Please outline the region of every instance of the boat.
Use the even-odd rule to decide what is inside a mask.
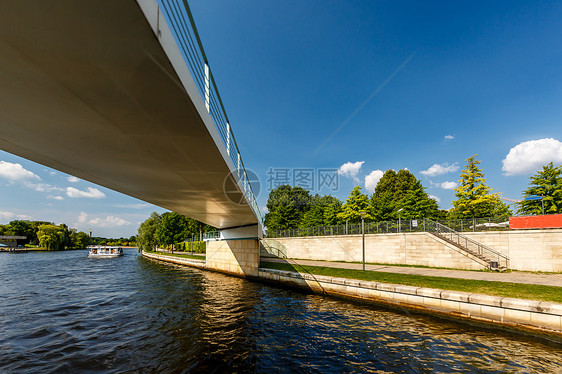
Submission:
[[[116,246],[90,246],[89,249],[88,257],[93,258],[113,258],[118,257],[123,255],[123,248]]]

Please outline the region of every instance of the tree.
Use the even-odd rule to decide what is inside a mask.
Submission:
[[[551,162],[534,175],[530,176],[530,186],[523,193],[524,198],[534,195],[539,196],[543,196],[545,214],[553,214],[562,212],[562,166],[556,166]],[[537,215],[542,214],[542,201],[538,200],[524,201],[518,204],[519,206],[518,213],[525,215]]]
[[[268,212],[265,218],[265,224],[269,230],[278,230],[298,227],[309,207],[311,196],[310,198],[309,192],[301,187],[292,187],[288,185],[282,185],[270,192],[267,204]]]
[[[156,237],[159,245],[169,245],[183,241],[189,236],[189,229],[187,220],[184,216],[175,212],[167,212],[162,214],[160,223],[156,231]]]
[[[416,180],[412,188],[408,190],[403,199],[398,203],[402,210],[401,213],[401,217],[405,219],[412,219],[427,218],[434,219],[438,217],[439,213],[437,202],[426,193],[421,181]]]
[[[376,221],[393,220],[398,218],[398,210],[405,207],[400,203],[412,189],[417,188],[418,179],[409,171],[403,168],[396,173],[394,170],[387,170],[379,181],[371,198],[371,202],[373,217]],[[426,205],[431,203],[426,201]],[[402,218],[405,215],[401,214]]]
[[[467,163],[466,168],[461,172],[458,186],[455,190],[455,195],[457,199],[452,202],[454,207],[450,215],[455,218],[473,218],[488,217],[498,213],[509,214],[509,209],[506,204],[501,201],[497,194],[491,193],[492,189],[486,184],[486,180],[483,172],[478,166],[481,162],[476,159],[476,154],[465,160]]]
[[[57,226],[53,225],[42,225],[38,227],[37,235],[40,245],[48,250],[60,250],[64,249],[65,231],[62,227]]]
[[[356,223],[361,222],[362,216],[363,211],[366,219],[372,219],[372,216],[370,212],[371,209],[367,195],[361,193],[361,187],[357,186],[350,192],[350,194],[342,208],[342,212],[338,214],[338,217],[345,221],[348,221],[352,223]]]
[[[139,227],[137,236],[136,243],[139,248],[143,250],[151,250],[157,245],[156,232],[157,229],[160,224],[162,218],[157,212],[153,212],[148,219],[143,222]]]
[[[324,225],[329,226],[339,225],[344,223],[344,221],[339,215],[343,210],[341,200],[334,198],[336,200],[326,206],[324,210]]]
[[[33,227],[31,222],[26,220],[12,220],[8,225],[7,232],[9,235],[24,236],[27,238],[26,241],[27,243],[36,242],[37,240],[36,229]]]
[[[87,234],[83,232],[78,232],[77,233],[75,229],[71,230],[71,236],[72,248],[81,249],[85,248],[89,245],[91,244],[91,239],[88,234]]]
[[[310,198],[309,209],[305,212],[301,221],[299,227],[309,227],[326,226],[338,224],[337,215],[341,210],[341,202],[337,198],[330,195],[321,196],[317,194]]]

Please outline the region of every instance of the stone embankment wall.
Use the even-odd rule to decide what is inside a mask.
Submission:
[[[500,297],[462,292],[442,290],[331,277],[261,268],[257,271],[257,278],[267,282],[287,286],[298,287],[319,294],[366,300],[373,302],[386,304],[455,317],[509,326],[520,329],[549,332],[562,336],[562,304],[547,302]],[[207,267],[205,260],[197,260],[143,252],[143,256],[149,258],[175,264],[217,271]],[[234,274],[230,271],[217,270],[225,273]]]
[[[431,234],[421,233],[374,234],[365,235],[366,261],[376,263],[418,265],[477,270],[486,268],[487,264]],[[515,231],[484,232],[480,233],[462,233],[470,238],[488,246],[510,257],[509,268],[518,270],[556,272],[562,272],[562,230],[519,230]],[[362,262],[362,235],[344,235],[339,236],[283,238],[269,238],[262,240],[261,256],[268,256],[316,260]]]
[[[485,322],[537,331],[554,332],[562,337],[562,304],[485,295],[408,286],[330,277],[260,268],[259,277],[272,283],[303,288],[319,294],[348,297],[410,308],[418,310]]]

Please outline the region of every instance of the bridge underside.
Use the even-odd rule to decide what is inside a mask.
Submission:
[[[236,203],[244,200],[241,193],[234,197],[240,189],[228,176],[233,167],[217,134],[195,85],[185,85],[185,78],[161,45],[172,42],[166,32],[167,27],[157,13],[149,21],[136,1],[95,0],[41,2],[5,1],[0,4],[0,149],[159,206],[175,211],[219,228],[225,228],[255,224],[257,220],[249,205]],[[155,23],[163,29],[158,38],[153,31]],[[224,192],[225,188],[231,194],[228,198]]]

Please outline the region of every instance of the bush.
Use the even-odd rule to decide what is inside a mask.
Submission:
[[[201,253],[206,253],[206,242],[202,241],[197,241],[193,242],[184,242],[175,244],[174,247],[178,250],[186,252]]]

